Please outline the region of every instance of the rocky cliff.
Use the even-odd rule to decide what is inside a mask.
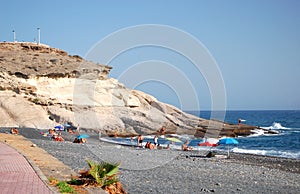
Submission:
[[[79,125],[82,128],[95,130],[99,130],[108,135],[117,134],[121,136],[128,136],[140,134],[155,134],[162,126],[166,126],[166,133],[179,133],[191,134],[199,137],[203,137],[205,133],[210,134],[214,136],[218,134],[230,136],[243,135],[249,135],[255,127],[243,125],[243,126],[232,125],[217,121],[208,121],[183,112],[174,106],[160,102],[154,97],[139,91],[129,89],[117,80],[108,77],[111,67],[86,61],[79,56],[70,56],[67,52],[44,45],[37,45],[33,43],[0,43],[0,127],[31,127],[43,129],[47,129],[59,124],[68,123],[75,127]]]

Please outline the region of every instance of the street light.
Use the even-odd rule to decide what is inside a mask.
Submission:
[[[16,34],[15,30],[11,31],[13,32],[13,42],[17,42],[16,38]]]
[[[40,28],[37,28],[38,32],[38,43],[37,43],[39,46],[40,42]]]

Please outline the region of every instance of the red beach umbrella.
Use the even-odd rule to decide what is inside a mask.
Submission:
[[[218,144],[208,142],[208,141],[200,143],[199,142],[198,146],[205,146],[216,147],[217,145]]]

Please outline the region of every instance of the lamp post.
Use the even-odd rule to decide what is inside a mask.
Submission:
[[[16,34],[15,30],[11,31],[13,32],[13,42],[17,42],[16,39]]]
[[[38,32],[38,43],[37,43],[39,46],[40,42],[40,28],[37,28]]]

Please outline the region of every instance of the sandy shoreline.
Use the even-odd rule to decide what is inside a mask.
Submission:
[[[90,138],[88,143],[84,145],[76,144],[68,142],[55,142],[41,136],[37,130],[22,129],[20,133],[41,148],[68,166],[76,172],[81,169],[87,167],[85,160],[90,159],[97,161],[121,162],[121,170],[120,179],[128,193],[199,193],[204,192],[227,193],[298,193],[300,189],[300,160],[273,157],[239,154],[232,154],[230,159],[207,158],[197,157],[201,153],[164,150],[148,150],[126,147],[99,142],[96,138]],[[73,136],[65,134],[67,140],[72,140]],[[4,132],[8,130],[1,129],[0,132]]]

